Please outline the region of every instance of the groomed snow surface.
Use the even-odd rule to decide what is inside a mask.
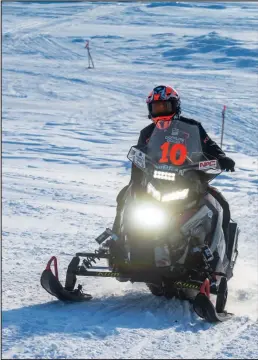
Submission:
[[[256,3],[13,3],[2,4],[3,37],[2,74],[3,78],[2,137],[3,185],[2,297],[3,359],[18,359],[162,358],[217,358],[258,358],[257,337],[258,300],[257,233],[258,184],[257,141],[257,100],[258,96],[257,75],[258,53],[257,20],[258,12]],[[230,202],[232,217],[240,225],[239,256],[233,279],[229,283],[229,296],[227,309],[236,315],[228,322],[215,325],[206,323],[195,315],[187,302],[154,298],[143,284],[118,283],[115,279],[79,278],[85,290],[95,296],[91,302],[79,304],[62,304],[40,287],[40,275],[51,255],[58,256],[60,278],[64,280],[66,268],[75,252],[96,249],[95,237],[111,224],[115,215],[116,195],[121,188],[129,182],[130,164],[126,157],[130,146],[136,143],[140,129],[148,124],[145,98],[154,86],[165,83],[173,86],[180,92],[184,115],[200,121],[213,139],[220,142],[221,116],[223,105],[227,107],[223,150],[236,161],[236,173],[224,173],[213,182]],[[91,52],[96,68],[88,69],[87,52],[84,47],[86,39],[90,40]]]

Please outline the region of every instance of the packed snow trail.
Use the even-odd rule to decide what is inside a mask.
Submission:
[[[257,358],[257,290],[257,187],[258,183],[257,140],[257,53],[257,6],[251,3],[143,3],[139,4],[115,3],[14,3],[2,5],[3,35],[3,117],[2,124],[3,164],[3,242],[2,246],[3,358],[80,358]],[[60,279],[64,279],[67,266],[76,251],[94,250],[97,246],[94,238],[112,223],[115,213],[115,199],[118,192],[130,179],[130,164],[126,157],[131,145],[135,144],[140,130],[149,123],[145,98],[154,86],[162,83],[174,86],[181,95],[183,114],[201,121],[208,133],[219,143],[221,126],[221,112],[223,105],[227,106],[224,142],[223,150],[236,161],[236,173],[224,173],[212,183],[223,192],[230,204],[232,218],[238,222],[241,230],[239,241],[239,256],[233,279],[229,283],[228,310],[236,314],[229,322],[215,325],[207,324],[196,316],[187,302],[173,301],[153,297],[143,284],[120,283],[113,279],[80,279],[86,291],[94,295],[93,301],[82,304],[61,304],[40,287],[40,276],[50,255],[58,256]],[[87,53],[84,47],[86,39],[90,40],[91,52],[96,69],[88,70]]]

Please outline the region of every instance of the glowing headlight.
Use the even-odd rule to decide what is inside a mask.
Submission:
[[[175,200],[182,200],[188,197],[189,189],[186,189],[166,194],[161,196],[161,193],[157,190],[155,188],[151,183],[148,183],[147,188],[147,193],[152,195],[156,200],[164,202],[167,202]]]
[[[147,188],[147,193],[152,195],[153,197],[154,198],[159,201],[161,200],[161,193],[157,190],[155,188],[151,183],[148,183]]]
[[[176,200],[181,200],[185,199],[188,195],[189,191],[189,189],[183,189],[185,190],[178,191],[163,195],[162,198],[162,202],[166,202]]]
[[[135,224],[138,224],[144,227],[153,228],[151,229],[156,228],[165,224],[167,219],[167,215],[164,210],[152,204],[145,205],[143,204],[144,205],[139,205],[133,209],[132,214],[132,219]]]
[[[173,173],[169,173],[155,170],[153,175],[154,177],[155,178],[165,180],[174,181],[175,179],[175,174]]]

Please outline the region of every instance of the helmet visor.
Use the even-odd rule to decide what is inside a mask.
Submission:
[[[166,101],[155,101],[150,104],[150,112],[152,116],[153,117],[162,116],[166,116],[171,115],[176,112],[176,101],[170,100]]]

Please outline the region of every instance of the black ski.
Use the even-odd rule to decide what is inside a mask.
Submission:
[[[218,313],[212,303],[206,295],[199,293],[196,297],[193,303],[193,308],[197,315],[209,322],[213,323],[218,322],[222,322],[230,319],[233,315],[232,313],[228,313],[225,311]]]
[[[90,294],[86,294],[81,291],[81,287],[79,284],[78,289],[77,289],[70,291],[66,290],[59,281],[57,277],[52,273],[51,269],[45,269],[42,274],[41,277],[41,284],[42,286],[46,291],[60,300],[66,302],[68,301],[77,302],[87,301],[92,299],[92,296]]]

